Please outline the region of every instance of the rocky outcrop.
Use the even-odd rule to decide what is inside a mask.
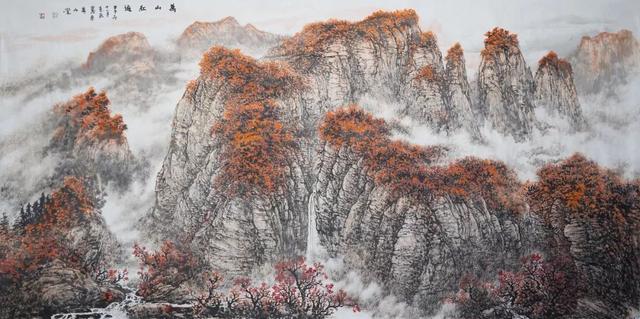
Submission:
[[[448,90],[447,100],[450,107],[451,118],[456,118],[458,122],[464,127],[476,138],[480,138],[479,127],[479,122],[474,113],[471,88],[467,79],[467,74],[463,50],[460,44],[456,43],[447,51],[446,60],[446,78]]]
[[[255,55],[261,55],[269,48],[274,46],[284,38],[274,34],[259,30],[254,26],[248,23],[244,26],[240,25],[236,19],[232,17],[228,17],[214,22],[195,22],[185,29],[177,41],[178,49],[186,53],[195,54],[199,56],[209,48],[213,46],[224,46],[230,48],[238,48]]]
[[[304,97],[309,119],[317,123],[325,112],[350,103],[358,103],[363,96],[371,96],[398,106],[390,112],[398,116],[409,116],[436,129],[447,129],[455,126],[449,118],[444,80],[444,68],[440,51],[433,33],[421,31],[418,25],[418,17],[412,9],[393,12],[376,12],[363,20],[355,23],[334,20],[306,25],[304,29],[271,51],[268,58],[287,61],[297,72],[306,77],[311,88]]]
[[[477,113],[492,127],[500,133],[513,136],[516,141],[521,141],[527,138],[534,128],[536,121],[534,115],[534,84],[532,76],[518,45],[517,35],[513,34],[506,30],[499,28],[495,28],[486,33],[485,46],[481,53],[482,57],[477,77],[478,93]]]
[[[97,187],[101,188],[110,183],[121,189],[125,189],[135,176],[140,167],[130,151],[125,134],[126,126],[121,115],[112,113],[109,107],[110,102],[105,92],[98,93],[91,87],[84,93],[76,96],[68,102],[59,104],[54,107],[53,118],[57,123],[48,147],[46,151],[55,153],[60,155],[61,159],[57,169],[57,176],[62,177],[67,175],[82,176],[95,179]]]
[[[67,266],[63,263],[59,261],[55,261],[44,270],[38,279],[25,285],[23,288],[25,292],[37,297],[37,304],[33,310],[37,313],[43,313],[52,314],[62,312],[72,312],[95,307],[103,307],[113,302],[123,300],[125,294],[123,289],[114,285],[102,284],[97,283],[90,277],[78,270]]]
[[[156,204],[145,220],[146,230],[156,238],[185,241],[213,267],[227,274],[246,274],[264,262],[285,256],[300,255],[306,245],[307,216],[306,212],[307,190],[301,167],[305,161],[298,159],[298,152],[289,146],[292,137],[288,131],[292,120],[284,121],[290,110],[300,109],[295,93],[296,77],[289,69],[276,63],[260,63],[235,51],[214,47],[203,56],[200,78],[190,84],[178,105],[172,127],[171,144],[156,183]],[[275,144],[276,140],[287,145],[272,144],[264,149],[263,139]],[[259,130],[264,125],[271,128]]]
[[[640,64],[640,44],[630,30],[622,30],[615,33],[604,32],[592,37],[587,36],[583,37],[577,49],[570,58],[575,74],[577,90],[581,94],[595,94],[601,92],[608,94],[615,94],[615,87],[627,82],[629,76],[639,72]]]
[[[560,59],[555,52],[551,51],[539,61],[539,65],[535,77],[535,99],[537,107],[543,107],[550,115],[558,115],[567,119],[575,130],[584,129],[586,125],[579,102],[573,78],[573,73],[570,63],[563,59]]]

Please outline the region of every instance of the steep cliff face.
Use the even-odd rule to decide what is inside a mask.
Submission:
[[[513,136],[515,140],[521,141],[527,138],[531,133],[536,121],[534,115],[534,84],[532,76],[518,45],[517,36],[502,28],[496,28],[486,33],[485,46],[481,53],[482,57],[477,77],[478,85],[478,96],[477,113],[483,117],[489,125],[501,133]]]
[[[640,62],[640,44],[630,30],[622,30],[615,33],[603,32],[593,37],[583,37],[576,51],[571,57],[570,60],[574,68],[577,89],[580,94],[589,94],[603,92],[607,94],[613,94],[616,86],[626,83],[628,76],[639,72]]]
[[[474,111],[471,88],[468,81],[466,72],[465,60],[463,50],[460,44],[456,43],[447,51],[446,60],[446,78],[448,89],[447,101],[450,106],[450,117],[457,119],[457,122],[464,127],[476,138],[480,137],[479,129],[480,123],[476,117]]]
[[[392,142],[370,130],[351,130],[380,123],[370,122],[356,111],[349,109],[326,115],[342,117],[347,111],[351,120],[344,122],[344,131],[321,133],[325,141],[316,170],[318,175],[310,201],[310,208],[316,217],[317,229],[321,243],[331,256],[344,256],[347,265],[384,284],[398,296],[428,311],[436,310],[449,291],[455,290],[461,275],[474,272],[480,276],[490,276],[500,269],[508,269],[526,248],[521,237],[525,236],[522,217],[505,205],[500,204],[517,185],[511,173],[493,163],[468,159],[445,166],[425,167],[437,158],[419,155],[422,151],[398,142]],[[502,187],[485,186],[484,190],[498,195],[492,198],[486,194],[482,195],[464,182],[468,178],[484,179],[490,186],[492,178],[500,179]],[[342,141],[331,136],[339,136],[346,139]],[[336,124],[332,121],[330,126],[332,130]]]
[[[585,128],[586,125],[578,99],[573,77],[572,67],[566,60],[558,58],[557,54],[551,51],[539,61],[539,65],[535,77],[535,96],[536,106],[545,108],[550,114],[559,115],[568,119],[574,129],[579,130]]]
[[[300,79],[286,67],[276,63],[260,63],[235,51],[214,47],[205,54],[201,63],[201,76],[195,81],[191,82],[177,107],[172,129],[171,145],[156,182],[156,205],[146,221],[148,231],[156,238],[190,242],[195,252],[201,254],[211,266],[230,274],[245,274],[261,263],[281,257],[302,254],[305,246],[307,217],[306,211],[307,191],[296,144],[293,140],[297,128],[285,120],[288,109],[299,109],[294,89],[301,86]]]
[[[448,118],[449,112],[447,107],[442,57],[434,35],[429,32],[422,32],[418,26],[418,18],[413,9],[393,12],[377,12],[361,21],[353,23],[333,20],[308,25],[301,31],[271,51],[269,58],[287,61],[296,70],[307,78],[312,89],[305,95],[306,110],[315,124],[325,112],[346,104],[358,102],[363,96],[368,95],[399,106],[391,112],[398,116],[409,115],[419,122],[426,123],[437,129],[447,129],[453,122]]]
[[[233,48],[239,48],[252,54],[259,55],[263,54],[269,48],[275,46],[278,42],[282,40],[281,36],[259,30],[255,26],[248,24],[242,27],[234,17],[227,17],[221,20],[213,22],[195,22],[186,28],[178,39],[177,44],[180,50],[187,53],[197,54],[198,57],[209,48],[218,45]]]

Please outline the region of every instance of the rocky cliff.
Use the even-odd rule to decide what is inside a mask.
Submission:
[[[213,267],[231,274],[246,273],[264,262],[286,256],[301,254],[306,244],[307,216],[306,212],[307,190],[301,167],[303,162],[293,140],[297,128],[292,126],[293,120],[285,121],[289,109],[300,109],[295,87],[301,86],[300,79],[285,66],[272,62],[260,63],[235,51],[214,47],[205,54],[201,62],[201,76],[195,81],[191,82],[177,107],[172,127],[172,141],[156,184],[156,205],[146,221],[150,233],[162,237],[192,243],[193,249],[204,256]]]
[[[246,52],[256,55],[260,55],[266,52],[268,48],[275,46],[283,37],[257,29],[254,25],[248,24],[244,26],[240,25],[236,19],[232,17],[228,17],[214,22],[195,22],[186,28],[178,39],[177,42],[178,49],[186,53],[193,54],[199,56],[209,48],[218,45],[230,48],[239,48]]]
[[[432,150],[421,150],[400,142],[392,142],[386,137],[370,132],[361,134],[351,128],[381,125],[355,109],[343,109],[326,115],[333,132],[321,132],[324,142],[316,171],[318,175],[310,201],[310,208],[317,219],[317,229],[321,243],[332,257],[343,256],[348,267],[356,270],[383,284],[401,298],[427,311],[434,311],[450,291],[455,290],[461,275],[474,272],[480,276],[495,274],[498,269],[508,269],[527,248],[524,219],[513,206],[499,205],[517,185],[513,174],[499,164],[468,159],[446,165],[437,165],[437,153]],[[486,181],[485,190],[493,189],[495,197],[480,194],[477,189],[465,182],[466,178],[482,178]],[[341,128],[331,117],[346,118]],[[501,187],[493,188],[493,179],[500,180]]]
[[[626,83],[628,76],[639,73],[640,61],[640,44],[630,30],[623,30],[614,33],[604,32],[592,37],[587,36],[583,37],[577,49],[569,59],[574,67],[576,81],[576,85],[580,94],[590,94],[602,92],[609,94],[614,94],[616,86]]]
[[[476,138],[480,138],[479,127],[481,124],[476,117],[474,113],[475,108],[473,104],[471,87],[468,81],[463,49],[459,43],[455,43],[447,52],[446,58],[446,78],[448,90],[447,102],[450,106],[451,118],[456,118],[459,123],[464,127]]]
[[[421,31],[418,25],[418,17],[412,9],[393,12],[376,12],[365,19],[355,23],[333,20],[308,25],[300,32],[270,51],[269,58],[288,62],[297,72],[306,77],[311,88],[305,95],[306,114],[317,124],[323,113],[346,104],[359,102],[362,97],[371,96],[397,106],[390,113],[400,116],[408,116],[435,129],[446,129],[457,126],[454,120],[449,118],[450,113],[446,101],[446,92],[444,68],[440,51],[434,33]]]
[[[537,107],[542,107],[546,109],[549,114],[561,116],[568,119],[574,129],[584,129],[586,125],[579,102],[573,78],[573,73],[571,64],[567,61],[558,57],[556,53],[551,51],[539,61],[539,65],[535,77],[535,99]]]
[[[482,57],[477,77],[479,100],[477,104],[477,114],[481,115],[491,127],[504,134],[513,136],[518,142],[529,136],[535,125],[536,120],[534,116],[534,82],[530,71],[527,66],[518,44],[517,35],[500,28],[495,28],[486,33],[485,46],[481,53]]]

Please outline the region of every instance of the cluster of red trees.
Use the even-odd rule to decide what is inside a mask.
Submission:
[[[145,298],[152,299],[166,295],[175,290],[180,288],[182,284],[196,277],[202,269],[202,263],[191,252],[189,248],[180,246],[170,241],[165,241],[157,251],[148,251],[144,246],[134,245],[133,255],[139,259],[140,266],[139,275],[140,282],[138,286],[137,294]]]
[[[508,53],[515,49],[518,49],[518,42],[517,35],[499,27],[495,27],[495,28],[485,33],[486,37],[484,41],[485,48],[480,52],[483,57],[493,56],[496,52],[503,52]]]
[[[448,64],[456,64],[461,62],[463,57],[463,49],[460,43],[456,42],[454,45],[447,50],[446,60]]]
[[[284,184],[289,167],[289,159],[297,150],[293,129],[280,122],[280,111],[274,99],[282,96],[289,90],[302,86],[301,80],[283,65],[274,62],[260,63],[249,57],[240,54],[238,50],[229,50],[222,47],[212,47],[204,56],[200,64],[202,77],[223,80],[229,93],[222,118],[214,123],[212,133],[222,146],[222,153],[220,158],[224,172],[217,177],[216,184],[230,195],[240,195],[245,193],[262,194],[271,194]]]
[[[82,258],[81,253],[70,249],[68,230],[75,224],[82,214],[92,214],[93,204],[86,194],[82,181],[74,177],[67,177],[64,181],[64,185],[59,189],[51,194],[51,200],[46,203],[41,217],[32,224],[24,225],[24,229],[4,234],[6,238],[0,244],[0,274],[10,277],[14,283],[18,283],[26,278],[33,277],[45,266],[54,259],[60,259],[71,265],[81,266]]]
[[[358,312],[359,308],[355,301],[349,297],[345,291],[335,289],[333,284],[326,282],[327,276],[321,264],[316,263],[312,266],[308,266],[302,257],[294,260],[278,263],[275,267],[276,271],[275,282],[272,286],[263,283],[253,286],[248,278],[239,278],[235,280],[232,288],[226,293],[218,292],[223,279],[219,274],[213,273],[207,276],[207,287],[206,292],[197,298],[197,307],[199,314],[209,316],[224,318],[328,318],[339,308],[347,306],[352,307],[354,312]]]
[[[196,313],[202,316],[224,318],[328,318],[336,309],[350,305],[355,311],[359,311],[357,304],[342,290],[336,290],[332,284],[326,281],[328,277],[321,264],[307,265],[302,257],[276,264],[275,284],[270,286],[265,283],[253,285],[250,279],[243,277],[235,279],[231,285],[223,286],[223,277],[217,272],[204,271],[207,267],[194,256],[188,247],[179,246],[167,240],[157,251],[151,252],[143,247],[135,245],[134,252],[140,263],[140,282],[138,286],[137,294],[148,300],[163,299],[180,288],[183,293],[187,293],[187,285],[190,292],[186,299],[191,298],[195,306]]]
[[[547,219],[558,213],[567,215],[574,218],[587,219],[596,218],[614,221],[619,225],[628,223],[627,219],[633,217],[632,211],[638,209],[638,205],[634,203],[638,200],[638,182],[625,182],[616,172],[601,168],[597,163],[587,159],[582,155],[576,154],[557,164],[549,164],[538,171],[539,180],[529,185],[527,195],[532,210]]]
[[[517,211],[523,202],[518,195],[521,187],[514,172],[501,162],[470,157],[459,160],[445,166],[433,165],[446,154],[446,149],[438,146],[424,147],[391,140],[391,131],[384,120],[377,119],[357,106],[354,105],[328,113],[320,127],[320,138],[336,148],[347,147],[364,158],[369,173],[377,183],[387,186],[395,196],[405,196],[427,202],[438,196],[449,196],[453,198],[474,200],[483,199],[489,208],[498,210]]]
[[[61,119],[60,123],[54,135],[54,142],[63,145],[84,144],[82,143],[92,144],[102,141],[112,141],[119,144],[125,142],[124,132],[127,128],[123,120],[122,116],[118,114],[112,115],[109,106],[110,102],[104,91],[97,93],[94,88],[89,88],[85,93],[74,96],[71,100],[65,103],[56,105],[53,110]]]
[[[572,69],[571,65],[567,60],[559,58],[557,54],[553,51],[549,51],[547,55],[540,59],[538,63],[540,68],[547,67],[552,67],[562,74],[568,75],[572,74]]]
[[[121,272],[110,268],[105,264],[104,253],[99,247],[94,247],[87,243],[79,242],[77,238],[73,238],[74,230],[78,227],[83,227],[82,223],[96,213],[92,197],[85,183],[80,179],[68,176],[64,180],[63,185],[44,200],[38,215],[26,223],[17,220],[12,230],[5,224],[0,232],[0,300],[6,301],[7,312],[28,310],[30,303],[34,301],[28,293],[22,290],[24,285],[39,279],[45,270],[55,263],[61,264],[65,267],[77,270],[99,283],[109,283],[114,284],[127,278],[126,270]]]
[[[449,300],[457,304],[460,317],[470,319],[483,318],[510,319],[517,315],[533,319],[554,318],[559,318],[572,313],[576,307],[577,299],[577,284],[572,275],[573,271],[570,261],[563,259],[557,259],[553,261],[547,261],[539,254],[534,254],[523,257],[520,269],[516,272],[503,271],[499,273],[497,282],[484,282],[471,275],[467,275],[460,280],[460,291]]]

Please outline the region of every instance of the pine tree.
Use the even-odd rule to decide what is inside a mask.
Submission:
[[[8,234],[10,230],[10,225],[8,216],[3,211],[2,217],[0,221],[0,233],[4,234]]]

